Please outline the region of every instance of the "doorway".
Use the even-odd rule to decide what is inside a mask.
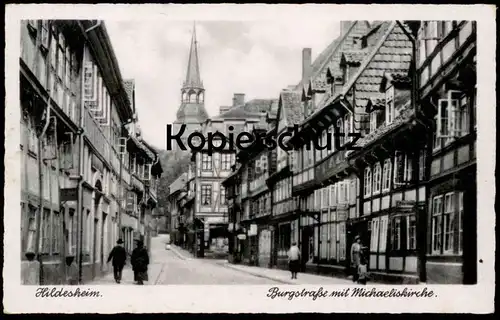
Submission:
[[[107,252],[108,247],[107,234],[108,236],[107,227],[107,214],[103,213],[102,219],[101,222],[101,232],[100,251],[101,271],[102,272],[104,271],[105,265],[105,247]]]
[[[303,227],[302,231],[301,246],[301,251],[302,255],[301,256],[301,266],[302,272],[306,272],[306,264],[309,260],[311,251],[311,244],[313,240],[313,231],[312,227],[308,226],[304,227]]]

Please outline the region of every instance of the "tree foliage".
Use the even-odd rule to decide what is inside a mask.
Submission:
[[[167,200],[169,193],[169,186],[183,173],[188,171],[189,167],[190,160],[191,154],[187,152],[177,151],[179,152],[171,151],[160,151],[160,159],[163,169],[163,173],[160,179],[158,187],[158,205],[161,211],[167,214]]]

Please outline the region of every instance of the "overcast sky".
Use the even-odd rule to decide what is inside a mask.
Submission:
[[[278,98],[281,89],[299,83],[301,75],[301,60],[302,48],[308,47],[312,48],[313,59],[332,41],[339,35],[339,21],[331,21],[308,19],[306,24],[291,18],[291,21],[197,21],[196,25],[201,75],[206,92],[205,106],[210,116],[216,116],[220,105],[231,105],[233,93],[245,93],[247,101],[254,98]],[[165,148],[165,126],[175,120],[177,110],[180,104],[180,89],[186,73],[193,21],[149,20],[136,21],[107,21],[106,24],[124,79],[133,78],[136,82],[136,106],[143,135],[145,139],[156,147]]]

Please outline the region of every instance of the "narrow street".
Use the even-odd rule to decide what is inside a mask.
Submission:
[[[278,284],[280,282],[265,278],[259,277],[221,265],[224,261],[216,260],[210,260],[194,259],[190,257],[185,253],[177,249],[165,250],[165,237],[152,237],[151,260],[148,270],[149,281],[145,285],[219,285],[242,284],[252,284],[256,285],[269,284]],[[115,285],[111,266],[109,266],[110,272],[104,277],[91,282],[92,285]],[[133,285],[133,273],[131,269],[129,261],[128,261],[123,273],[122,285]]]
[[[187,252],[173,245],[170,250],[165,250],[165,236],[152,237],[151,262],[148,268],[149,281],[144,284],[149,285],[237,285],[246,284],[250,285],[279,284],[292,284],[347,285],[352,283],[349,279],[299,273],[297,280],[290,280],[290,274],[287,270],[274,269],[228,264],[226,260],[206,259],[195,259]],[[90,283],[92,285],[115,285],[113,274],[109,265],[110,272],[105,276]],[[133,274],[128,261],[127,265],[123,271],[122,285],[133,285]]]

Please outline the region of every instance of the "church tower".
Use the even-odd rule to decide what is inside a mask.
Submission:
[[[201,78],[200,73],[196,35],[196,27],[194,24],[189,55],[186,77],[181,89],[181,104],[177,112],[177,118],[174,123],[174,134],[179,132],[181,124],[187,125],[182,137],[186,148],[188,148],[187,143],[184,141],[191,132],[200,130],[202,125],[208,117],[204,104],[205,92]]]

